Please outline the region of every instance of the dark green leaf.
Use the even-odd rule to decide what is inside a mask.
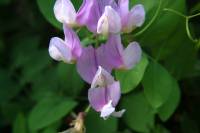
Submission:
[[[37,3],[41,12],[48,21],[54,26],[60,29],[62,29],[62,24],[57,21],[54,15],[53,9],[55,2],[55,0],[47,0],[49,1],[45,0],[37,0]]]
[[[173,80],[171,76],[166,69],[159,64],[154,61],[151,61],[148,66],[143,78],[142,82],[144,89],[144,93],[147,98],[149,103],[151,104],[154,109],[158,108],[164,104],[170,96],[171,91],[173,87]]]
[[[169,117],[173,114],[179,103],[180,99],[180,90],[178,84],[174,78],[173,82],[172,89],[170,93],[170,97],[168,99],[158,110],[159,117],[160,117],[162,121],[165,121],[169,119]]]
[[[141,92],[139,93],[135,93],[125,96],[122,100],[121,104],[124,109],[126,109],[126,111],[123,117],[124,120],[127,125],[132,129],[139,132],[149,132],[154,126],[154,111],[147,101],[143,93]]]
[[[19,113],[16,118],[13,125],[13,132],[11,133],[27,133],[27,122],[25,117],[24,114],[20,113]]]
[[[50,97],[52,98],[45,99],[41,101],[35,106],[31,112],[28,121],[29,119],[29,126],[30,130],[38,130],[47,126],[55,122],[56,122],[66,115],[76,106],[76,102],[72,101],[73,100],[66,99],[59,97]]]
[[[143,56],[140,62],[134,67],[130,70],[117,70],[115,73],[117,80],[121,81],[120,82],[121,87],[122,91],[122,93],[127,93],[135,89],[142,79],[145,71],[148,64],[148,60],[146,56],[147,55],[143,55]]]
[[[61,89],[66,91],[70,96],[77,96],[80,92],[84,86],[84,84],[83,80],[82,80],[77,72],[76,67],[75,65],[71,65],[63,63],[59,63],[58,67],[57,68],[58,76],[59,80],[58,80],[61,86]]]
[[[87,115],[85,122],[87,123],[85,123],[86,125],[86,129],[87,133],[96,133],[94,132],[103,133],[116,133],[117,129],[117,123],[118,123],[116,118],[110,118],[107,120],[102,120],[104,119],[100,118],[100,114],[93,111],[90,111]]]

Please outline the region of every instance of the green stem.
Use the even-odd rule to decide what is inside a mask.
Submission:
[[[192,42],[197,43],[197,40],[192,37],[189,27],[189,18],[187,16],[186,21],[186,26],[185,24],[186,28],[186,32],[188,36],[188,37]]]
[[[197,14],[189,16],[187,17],[190,19],[195,17],[200,16],[200,13],[197,13]]]
[[[141,31],[137,32],[134,36],[136,37],[140,35],[148,29],[153,23],[156,19],[161,9],[162,1],[163,0],[160,0],[159,3],[158,7],[153,17],[150,21]]]
[[[167,8],[162,9],[165,11],[171,12],[177,15],[182,17],[187,18],[187,16],[175,10]]]
[[[90,110],[91,106],[89,105],[88,105],[84,112],[86,115]]]

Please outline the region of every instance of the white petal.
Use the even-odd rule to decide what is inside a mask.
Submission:
[[[103,14],[100,18],[97,25],[97,33],[99,34],[103,34],[103,35],[107,36],[109,32],[109,25],[107,16],[104,14]]]
[[[61,60],[65,62],[70,63],[72,60],[72,55],[70,50],[62,39],[55,37],[54,37],[50,40],[49,49],[49,53],[50,55],[54,60],[61,61]]]
[[[94,88],[98,86],[103,87],[104,87],[111,84],[115,82],[114,79],[110,73],[109,73],[104,69],[100,66],[99,66],[97,71],[92,82],[91,87],[92,88]]]
[[[119,33],[121,30],[121,19],[118,13],[117,14],[117,10],[116,12],[111,6],[106,6],[105,9],[105,15],[107,16],[109,25],[109,32],[112,33]]]
[[[112,105],[112,101],[108,101],[110,102],[104,106],[101,111],[101,115],[99,115],[105,119],[107,119],[115,110],[114,106],[113,108]]]
[[[76,23],[76,11],[73,5],[70,0],[57,0],[54,6],[54,13],[56,18],[59,22],[64,23],[70,26],[73,25],[77,24]]]
[[[123,53],[123,57],[125,68],[130,69],[136,65],[140,60],[142,55],[142,51],[139,44],[137,42],[134,42],[130,43],[126,49],[125,49]]]
[[[118,13],[110,6],[106,6],[105,9],[104,13],[103,14],[100,18],[98,22],[97,29],[97,33],[105,35],[108,35],[108,33],[119,33],[121,29],[121,19]]]
[[[130,26],[131,26],[134,27],[132,26],[138,27],[142,26],[143,22],[144,24],[145,16],[145,10],[143,6],[144,5],[139,4],[135,6],[134,6],[129,13],[129,24],[129,28],[132,28]]]
[[[118,117],[122,117],[122,116],[125,112],[127,110],[123,109],[121,110],[116,112],[116,111],[112,113],[112,116],[116,117],[120,118]]]

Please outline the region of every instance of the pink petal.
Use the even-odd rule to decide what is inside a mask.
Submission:
[[[82,54],[79,58],[77,62],[77,68],[78,72],[80,75],[86,82],[91,83],[95,75],[98,68],[98,66],[96,56],[95,49],[91,46],[90,46],[86,48],[83,48]]]
[[[124,51],[123,56],[124,64],[127,69],[130,69],[136,65],[140,60],[142,55],[142,51],[139,44],[137,42],[134,42],[130,43],[126,49]]]
[[[63,25],[64,32],[65,36],[65,42],[71,50],[72,52],[73,57],[77,59],[80,55],[81,55],[82,51],[81,43],[78,36],[77,35],[72,29],[65,25]]]
[[[106,86],[114,83],[115,82],[114,79],[111,74],[104,69],[100,66],[99,66],[97,71],[92,82],[91,87],[92,88],[94,88],[98,86],[102,87],[106,87]]]
[[[73,59],[70,48],[67,46],[63,40],[57,37],[53,37],[50,41],[49,48],[49,53],[50,55],[54,60],[61,61],[61,60],[67,63],[71,63],[71,62]]]
[[[72,26],[76,24],[76,12],[74,7],[70,0],[56,0],[56,2],[54,6],[54,12],[56,19],[62,23],[69,25],[67,26]]]
[[[129,8],[129,0],[118,0],[119,12],[121,19],[122,27],[126,26],[128,22],[128,18]]]
[[[143,22],[144,24],[145,16],[145,11],[143,5],[139,4],[135,6],[134,6],[129,13],[128,18],[129,16],[129,20],[128,27],[130,28],[134,27],[138,27],[142,26]]]
[[[115,82],[112,84],[107,86],[107,101],[111,101],[110,100],[112,101],[112,106],[115,107],[118,103],[120,99],[121,95],[120,84],[119,82]]]
[[[88,97],[90,104],[94,110],[95,109],[97,112],[102,111],[100,110],[104,107],[103,106],[107,104],[105,97],[106,92],[105,94],[106,89],[104,88],[99,87],[97,88],[90,88],[88,92]]]

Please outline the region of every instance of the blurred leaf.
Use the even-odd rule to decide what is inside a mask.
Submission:
[[[0,0],[0,5],[7,5],[11,3],[11,0]]]
[[[199,133],[199,131],[200,131],[197,123],[193,120],[186,114],[183,114],[183,116],[181,122],[181,129],[182,133]]]
[[[5,118],[4,119],[5,121],[3,122],[14,122],[16,118],[16,114],[17,114],[23,111],[23,109],[25,106],[26,105],[21,106],[19,102],[7,102],[9,103],[5,103],[0,106],[1,107],[0,110],[3,117],[1,119]]]
[[[59,97],[50,97],[52,98],[44,99],[37,104],[33,109],[31,112],[28,121],[29,119],[29,127],[32,131],[41,129],[53,123],[58,121],[60,119],[66,115],[76,106],[76,102],[72,101],[73,100],[66,99]]]
[[[194,12],[200,11],[200,2],[199,2],[196,4],[195,5],[191,10],[191,13],[196,13]]]
[[[122,108],[126,109],[126,111],[123,117],[124,120],[127,125],[132,129],[139,132],[149,132],[154,126],[154,111],[147,101],[145,97],[144,98],[144,94],[140,92],[141,93],[133,93],[129,95],[123,97],[121,106],[122,105],[121,109]]]
[[[176,49],[174,53],[169,56],[165,59],[165,63],[164,63],[166,67],[177,79],[181,79],[187,77],[191,75],[191,73],[195,71],[195,64],[197,61],[197,51],[194,46],[188,39],[183,39],[178,48]],[[179,32],[181,32],[180,30]]]
[[[135,89],[137,86],[141,81],[143,77],[145,71],[148,64],[148,60],[146,56],[147,55],[143,55],[141,61],[134,67],[130,70],[117,70],[115,73],[117,80],[119,80],[121,85],[122,93],[127,93]]]
[[[170,133],[166,128],[161,125],[156,125],[156,126],[152,133]]]
[[[100,118],[100,114],[93,111],[90,111],[87,115],[85,122],[86,126],[86,129],[87,133],[96,133],[94,132],[103,133],[116,133],[117,129],[117,123],[118,123],[117,119],[112,117],[112,118],[107,119],[109,120],[103,120],[103,118]]]
[[[80,92],[81,90],[84,86],[84,81],[82,80],[77,72],[76,67],[75,65],[71,65],[63,63],[59,63],[58,68],[57,66],[58,78],[60,79],[57,81],[61,83],[60,84],[63,90],[65,89],[68,95],[69,94],[71,96],[77,96]]]
[[[45,0],[37,0],[37,3],[41,12],[48,21],[49,22],[54,26],[59,29],[62,29],[62,24],[57,21],[54,15],[53,9],[55,2],[55,0],[47,0],[49,1]]]
[[[148,66],[143,78],[142,82],[144,89],[144,93],[147,98],[149,103],[151,104],[154,109],[158,108],[164,104],[170,96],[171,91],[174,86],[173,85],[173,79],[166,69],[159,64],[154,61],[151,61]]]
[[[0,86],[1,84],[0,91],[0,104],[7,102],[7,101],[16,96],[21,89],[11,78],[8,71],[2,70],[0,68]]]
[[[55,123],[45,128],[42,132],[43,133],[57,133],[58,131],[57,130],[61,124],[61,122],[57,122],[59,123]]]
[[[52,62],[50,62],[50,58],[47,51],[45,50],[38,50],[38,51],[30,55],[29,54],[29,58],[26,62],[26,64],[24,64],[23,74],[23,78],[21,80],[22,84],[27,82],[36,80],[36,77],[41,76],[42,76],[42,71],[46,69],[45,68]]]
[[[24,115],[25,114],[19,113],[16,117],[15,122],[14,120],[13,131],[12,133],[27,133],[27,124],[26,119]]]
[[[76,10],[77,11],[78,11],[81,5],[83,0],[71,0],[71,1],[73,4]]]
[[[173,80],[173,82],[172,89],[170,93],[170,97],[168,97],[168,99],[158,110],[159,117],[160,117],[162,121],[164,121],[168,120],[171,115],[173,114],[179,103],[180,99],[180,90],[177,82],[175,81],[177,80]]]

